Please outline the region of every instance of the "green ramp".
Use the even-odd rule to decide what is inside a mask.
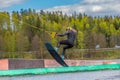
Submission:
[[[113,69],[117,70],[115,69],[120,69],[120,64],[105,64],[103,65],[97,65],[83,66],[75,66],[65,67],[61,67],[47,68],[41,68],[27,69],[12,70],[0,70],[0,75],[1,77],[6,76],[11,76],[26,75],[42,75],[40,74],[44,75],[42,74],[55,73],[61,73],[72,72],[76,72],[80,71],[78,72],[83,71],[91,71],[104,70],[108,70],[108,69],[112,70],[110,69],[115,70]]]

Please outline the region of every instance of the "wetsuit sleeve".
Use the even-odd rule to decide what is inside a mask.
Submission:
[[[58,34],[56,35],[61,37],[66,35],[70,32],[66,31],[66,32],[62,34]]]

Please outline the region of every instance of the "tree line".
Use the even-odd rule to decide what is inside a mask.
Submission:
[[[55,46],[59,40],[64,39],[65,39],[65,37],[61,38],[55,37],[54,39],[52,36],[52,32],[54,32],[63,33],[68,26],[69,26],[76,29],[77,31],[77,38],[75,42],[75,46],[74,49],[95,49],[98,44],[100,48],[112,48],[120,45],[120,16],[106,16],[102,17],[98,16],[94,17],[79,13],[80,14],[73,13],[72,16],[68,16],[67,14],[63,14],[61,11],[51,12],[45,12],[42,10],[39,12],[37,12],[33,9],[22,9],[18,12],[19,11],[13,11],[12,13],[6,12],[0,12],[0,52],[1,58],[17,58],[21,57],[39,58],[49,58],[50,56],[48,54],[44,45],[44,43],[48,41],[52,43]],[[82,53],[78,54],[70,54],[70,57],[74,56],[78,56]],[[116,54],[112,54],[112,56],[116,56]],[[88,57],[90,53],[88,53],[87,55]],[[93,54],[91,54],[97,56],[98,54],[97,55]],[[107,56],[109,55],[108,53]]]

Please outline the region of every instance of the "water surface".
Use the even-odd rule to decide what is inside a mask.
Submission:
[[[39,75],[26,75],[22,76],[10,77],[0,77],[0,80],[120,80],[120,70],[105,70],[103,71],[95,71],[85,72],[81,72],[67,73],[59,73],[53,74]]]

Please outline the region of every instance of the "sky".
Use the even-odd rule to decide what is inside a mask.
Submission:
[[[106,15],[110,16],[108,15],[116,16],[120,15],[120,0],[0,0],[0,11],[6,11],[10,12],[15,11],[20,11],[22,9],[30,9],[28,8],[35,9],[38,13],[40,10],[49,11],[62,11],[62,12],[67,14],[70,15],[74,12],[79,13],[84,13],[88,15],[97,16],[102,16]]]

